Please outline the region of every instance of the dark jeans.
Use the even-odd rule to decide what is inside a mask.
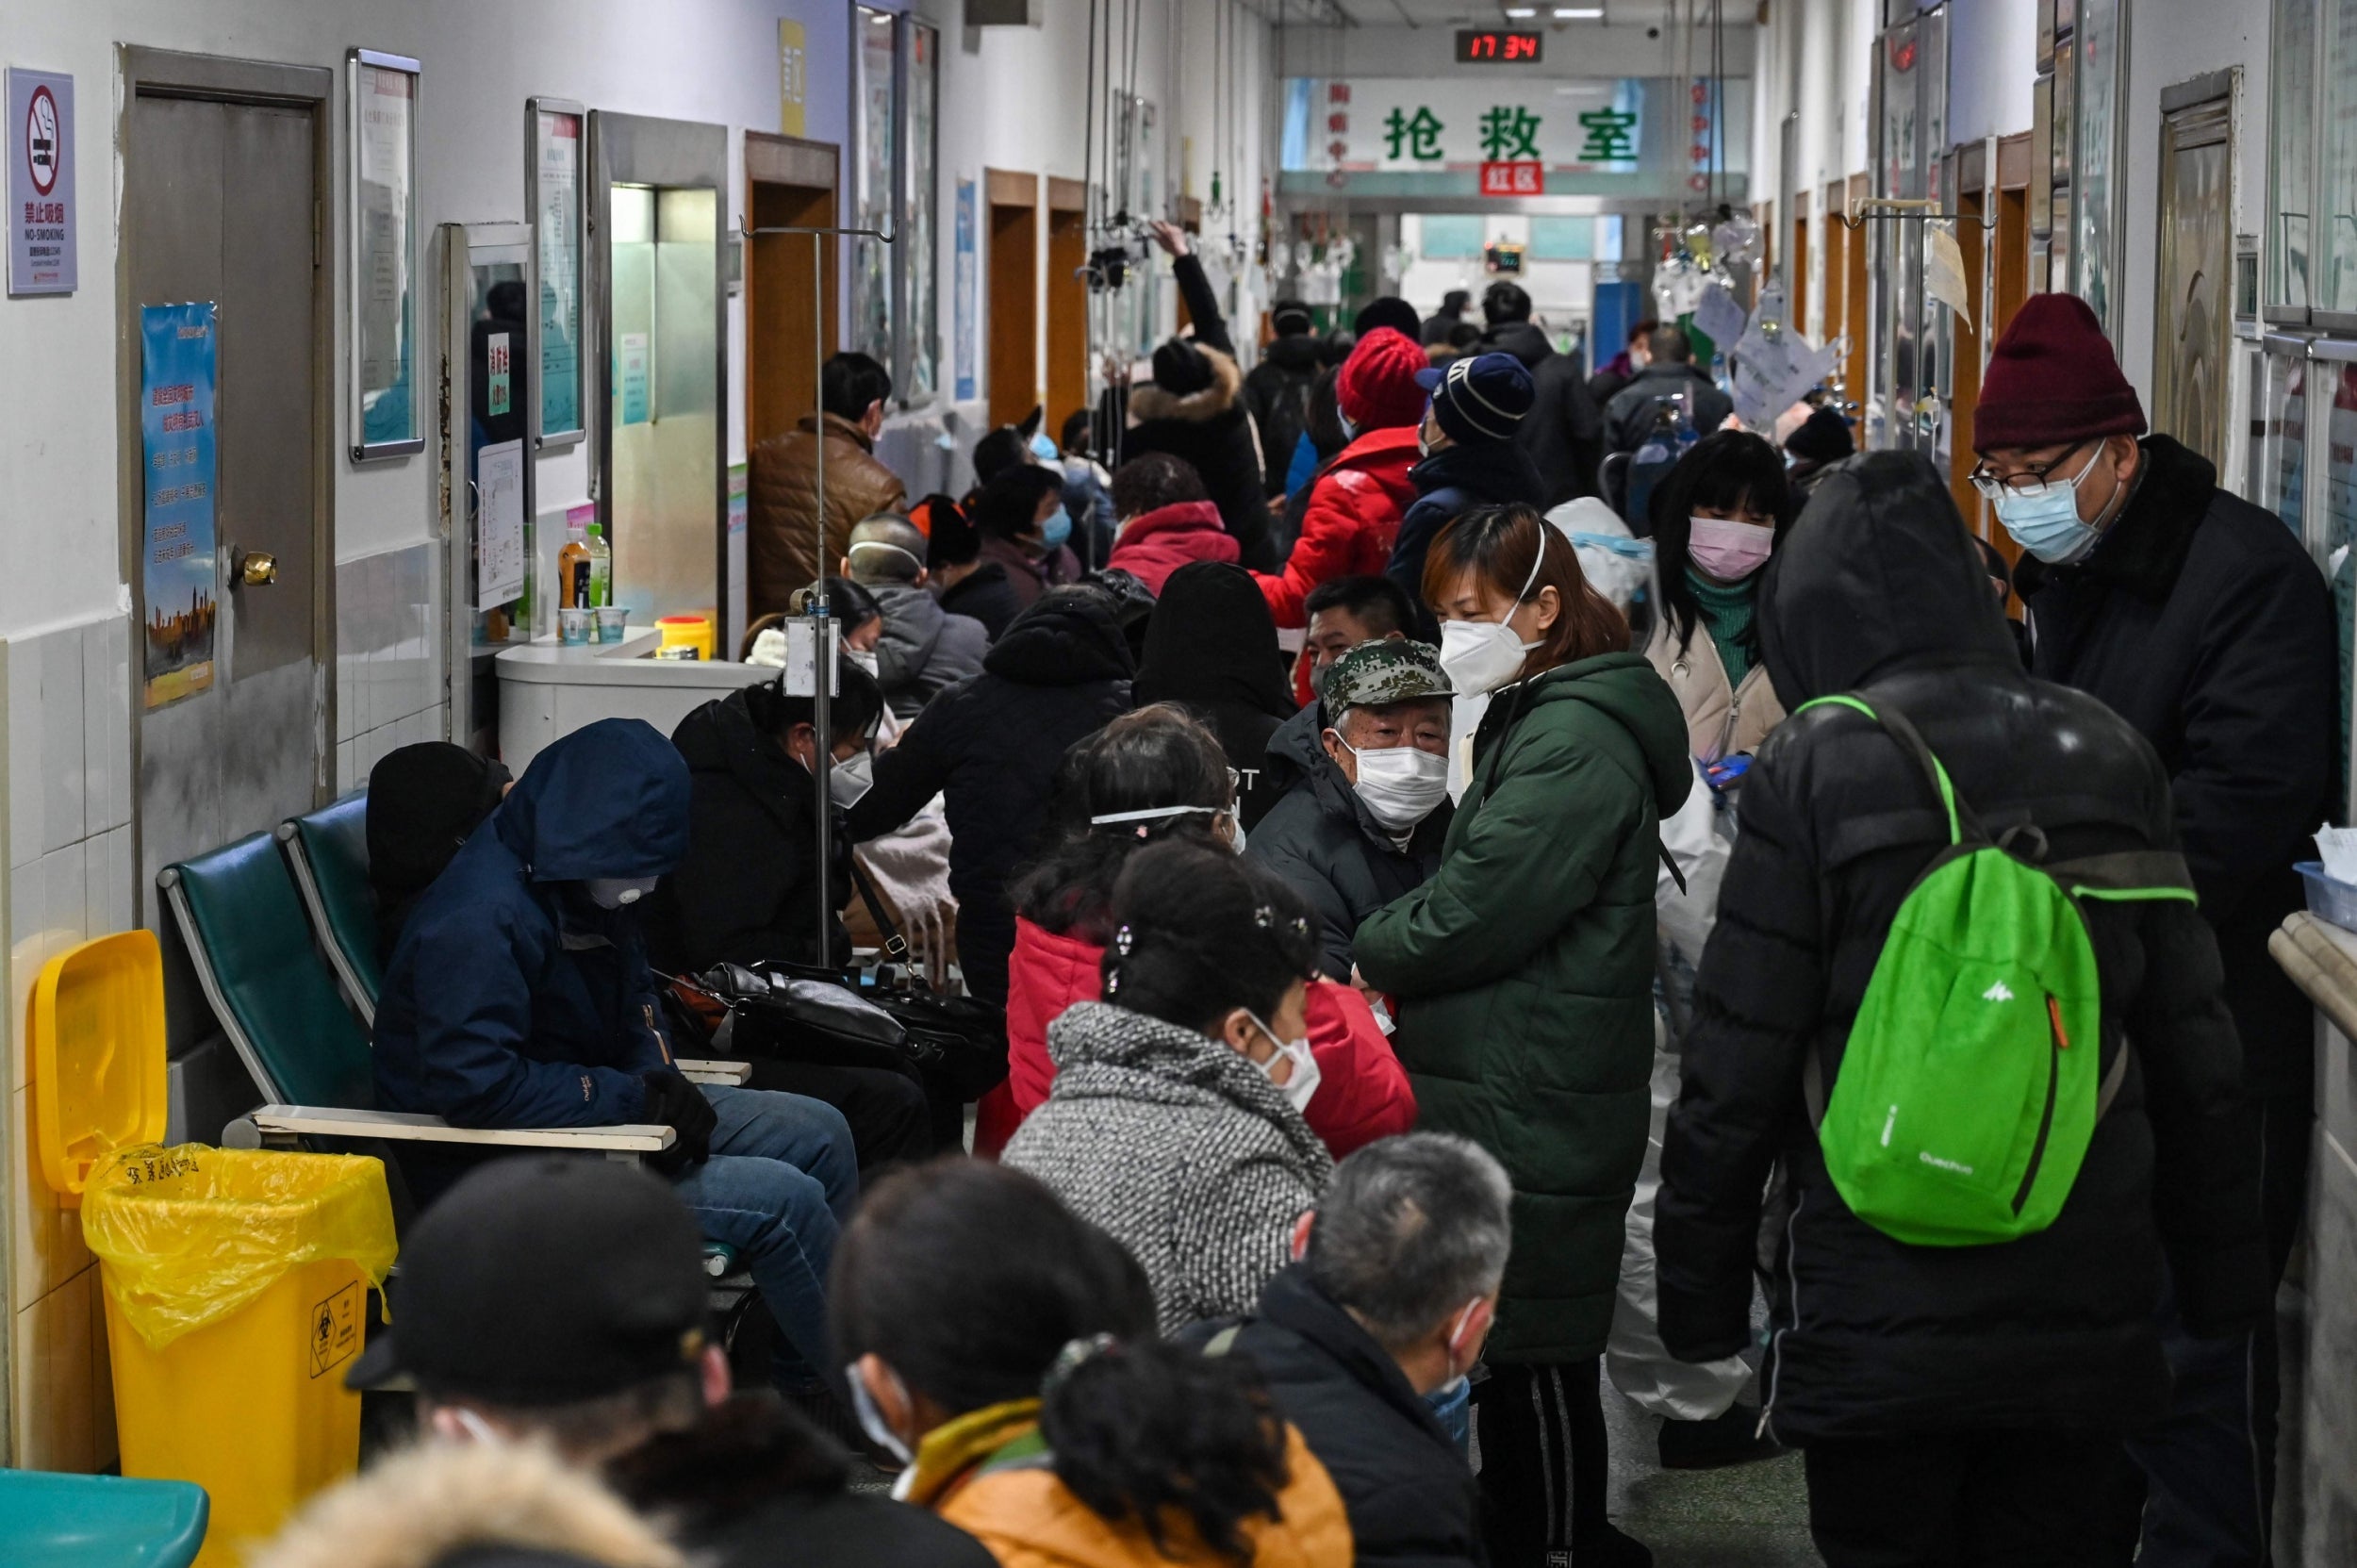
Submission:
[[[883,1168],[895,1164],[923,1162],[935,1148],[931,1109],[925,1088],[914,1070],[899,1072],[881,1068],[784,1061],[764,1056],[751,1059],[751,1088],[795,1094],[824,1102],[840,1112],[851,1130],[862,1187],[869,1185]]]
[[[2085,1433],[2019,1430],[1936,1436],[1874,1438],[1809,1444],[1805,1456],[1812,1539],[1828,1568],[2081,1568],[2098,1560],[2102,1515],[2097,1494],[2119,1449],[2118,1438]]]
[[[1475,1410],[1481,1460],[1479,1477],[1483,1535],[1492,1568],[1535,1568],[1554,1553],[1575,1552],[1607,1524],[1607,1453],[1601,1400],[1599,1358],[1548,1366],[1491,1363],[1489,1378],[1475,1389]]]
[[[2178,1315],[2173,1297],[2164,1297],[2160,1327],[2174,1382],[2170,1414],[2130,1439],[2125,1449],[2142,1474],[2139,1568],[2263,1568],[2269,1560],[2281,1394],[2279,1346],[2271,1311],[2255,1334],[2211,1341],[2193,1337]],[[2279,1283],[2304,1213],[2315,1112],[2311,1094],[2268,1098],[2261,1103],[2262,1213],[2271,1281]],[[2132,1489],[2125,1499],[2132,1508],[2138,1500]]]

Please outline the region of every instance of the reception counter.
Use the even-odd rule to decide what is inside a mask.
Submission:
[[[732,690],[774,676],[773,668],[736,663],[651,658],[661,639],[652,628],[632,628],[618,643],[562,646],[552,637],[501,652],[494,662],[499,679],[500,748],[502,759],[519,776],[540,749],[566,734],[606,717],[644,718],[666,735],[693,709]]]

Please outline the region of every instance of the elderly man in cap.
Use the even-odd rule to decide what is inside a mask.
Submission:
[[[1437,645],[1438,628],[1422,597],[1425,558],[1432,539],[1457,517],[1476,506],[1512,503],[1543,506],[1544,487],[1540,472],[1516,441],[1521,422],[1534,403],[1535,389],[1527,369],[1511,354],[1492,353],[1463,357],[1419,373],[1418,383],[1431,394],[1418,437],[1424,456],[1408,475],[1419,493],[1402,520],[1386,570],[1419,607],[1419,635]]]
[[[2028,300],[1994,348],[1974,415],[1975,483],[2024,555],[2015,575],[2032,627],[2033,674],[2096,696],[2144,734],[2169,772],[2178,825],[2203,914],[2215,930],[2254,1118],[2249,1158],[2260,1163],[2268,1260],[2279,1279],[2301,1222],[2313,1118],[2313,1020],[2310,1006],[2267,955],[2267,936],[2303,900],[2292,865],[2306,854],[2313,828],[2332,816],[2346,711],[2331,588],[2283,520],[2218,487],[2215,465],[2171,437],[2152,434],[2092,310],[2074,295],[2044,294]],[[2258,1563],[2265,1560],[2278,1390],[2271,1331],[2257,1344],[2197,1342],[2176,1327],[2166,1343],[2177,1378],[2176,1413],[2132,1446],[2150,1481],[2141,1563]]]
[[[767,1395],[733,1395],[730,1362],[712,1333],[697,1219],[660,1180],[624,1165],[576,1157],[539,1155],[501,1161],[464,1179],[410,1230],[390,1292],[397,1322],[376,1332],[346,1380],[360,1390],[405,1378],[417,1390],[420,1432],[438,1444],[545,1444],[568,1461],[597,1472],[631,1503],[664,1521],[706,1568],[745,1568],[791,1559],[811,1568],[992,1568],[980,1543],[927,1511],[849,1490],[852,1465],[839,1447],[789,1407]]]
[[[1364,642],[1335,658],[1325,678],[1322,697],[1277,729],[1269,745],[1271,769],[1294,781],[1251,834],[1245,850],[1310,899],[1324,924],[1322,967],[1335,981],[1350,979],[1355,931],[1367,915],[1421,885],[1436,871],[1452,812],[1447,797],[1447,747],[1453,689],[1430,646],[1400,638]]]

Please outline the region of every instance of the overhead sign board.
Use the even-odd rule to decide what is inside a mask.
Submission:
[[[74,86],[72,76],[10,68],[8,72],[9,245],[8,293],[15,295],[72,293],[77,286],[76,225],[73,139]]]

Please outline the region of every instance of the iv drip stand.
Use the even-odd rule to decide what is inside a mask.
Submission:
[[[823,376],[826,309],[824,288],[825,239],[829,237],[864,237],[890,245],[897,243],[896,234],[865,227],[755,226],[740,218],[739,234],[747,240],[765,236],[807,235],[812,239],[814,266],[814,388],[817,402],[815,438],[815,586],[804,603],[804,617],[813,628],[814,670],[812,773],[816,791],[817,922],[820,965],[827,963],[832,927],[837,912],[829,887],[832,860],[832,799],[829,785],[832,764],[831,696],[837,663],[834,652],[835,630],[829,598],[825,498],[825,420]]]

